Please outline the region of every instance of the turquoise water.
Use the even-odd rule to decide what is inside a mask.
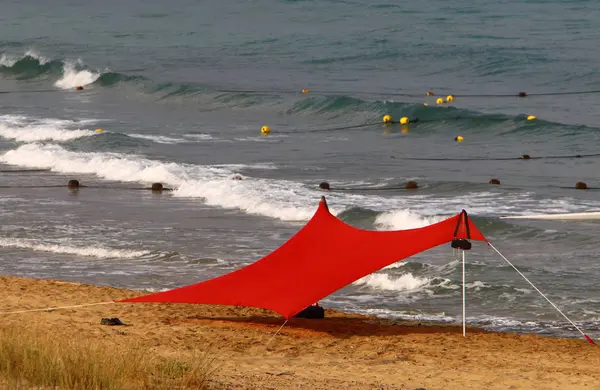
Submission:
[[[600,210],[600,191],[574,191],[577,180],[596,188],[599,156],[521,160],[518,156],[547,157],[598,154],[598,94],[536,95],[600,89],[596,75],[599,8],[591,1],[420,2],[408,5],[346,1],[259,1],[230,4],[183,1],[173,5],[162,2],[75,4],[60,0],[50,7],[44,2],[4,3],[0,23],[0,156],[3,169],[48,169],[44,172],[3,172],[0,208],[4,220],[0,248],[3,273],[161,290],[217,276],[260,258],[283,243],[311,217],[323,192],[317,185],[326,180],[334,189],[326,194],[331,210],[347,222],[368,229],[404,229],[423,226],[466,208],[486,236],[567,313],[593,335],[597,335],[600,309],[595,221],[502,220],[500,216]],[[327,306],[388,316],[418,316],[453,321],[461,316],[460,267],[449,247],[439,247],[367,277],[323,300]],[[494,329],[574,336],[578,334],[504,262],[484,245],[476,245],[467,258],[468,321]],[[72,194],[64,188],[22,188],[18,186],[63,184],[74,178],[91,187]],[[159,195],[131,189],[147,186],[160,181],[176,191]],[[418,121],[405,126],[380,123],[386,113],[396,121],[405,116]],[[402,187],[407,180],[418,180],[420,189],[406,192]],[[436,97],[457,96],[451,104],[435,105]],[[267,138],[259,134],[263,124],[273,129]],[[500,179],[501,186],[487,185],[491,177]]]

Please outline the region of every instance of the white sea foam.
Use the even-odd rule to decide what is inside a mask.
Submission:
[[[196,140],[211,140],[215,138],[212,135],[208,134],[184,134],[183,137],[188,138],[190,138]]]
[[[150,254],[150,251],[141,251],[107,248],[91,246],[76,246],[44,243],[36,240],[30,240],[14,238],[0,238],[0,247],[11,248],[29,249],[33,250],[63,254],[69,254],[102,258],[114,258],[127,259],[136,258]]]
[[[0,115],[0,123],[8,125],[21,126],[29,125],[32,126],[54,126],[64,128],[78,127],[85,125],[93,124],[99,122],[99,119],[84,119],[72,120],[52,118],[40,118],[30,117],[22,115],[7,114],[5,115]]]
[[[386,230],[400,230],[420,228],[440,221],[444,218],[438,217],[424,217],[415,213],[407,209],[402,210],[397,210],[383,213],[378,216],[375,221],[375,225],[380,228]]]
[[[31,142],[51,140],[52,141],[66,141],[88,136],[93,136],[96,132],[89,130],[71,130],[54,127],[49,125],[47,126],[40,125],[36,126],[12,127],[0,124],[0,137],[8,139],[13,139],[20,142]]]
[[[252,169],[265,170],[277,170],[278,168],[276,165],[267,163],[258,163],[254,164],[225,164],[213,165],[216,167],[228,169],[233,170],[248,169],[248,168]]]
[[[166,144],[173,144],[189,142],[188,140],[179,138],[175,138],[164,136],[147,135],[141,134],[127,134],[129,137],[141,139],[145,139],[150,140],[157,143]]]
[[[197,198],[208,205],[231,209],[237,209],[249,214],[259,215],[287,221],[306,221],[313,216],[320,196],[325,194],[316,187],[290,180],[245,177],[241,180],[232,180],[232,176],[236,173],[232,166],[215,166],[184,164],[154,160],[128,154],[68,151],[59,145],[31,143],[20,146],[0,156],[0,161],[9,164],[33,168],[46,168],[58,172],[92,174],[104,179],[140,183],[160,182],[174,188],[172,196]],[[375,210],[395,210],[379,215],[376,220],[377,228],[384,230],[395,230],[410,229],[425,226],[452,215],[461,209],[447,204],[460,202],[455,198],[441,199],[427,195],[406,197],[382,198],[378,196],[332,192],[327,197],[331,212],[335,215],[349,207],[360,207]],[[473,193],[472,197],[460,196],[462,204],[468,203],[470,207],[493,215],[506,200],[506,196],[500,199]],[[413,212],[417,207],[427,214]],[[529,198],[520,194],[520,199]],[[534,202],[530,197],[527,202]]]
[[[30,167],[47,168],[57,172],[94,174],[105,179],[122,181],[147,183],[158,182],[177,187],[173,196],[202,198],[207,204],[228,208],[237,208],[252,214],[262,215],[285,220],[307,220],[315,213],[317,194],[312,194],[301,183],[263,179],[241,180],[230,180],[234,172],[226,169],[207,166],[188,165],[149,160],[141,157],[108,153],[89,153],[68,151],[58,145],[25,144],[0,156],[0,161],[9,164]],[[265,189],[269,189],[266,197]]]
[[[19,59],[19,58],[11,56],[4,54],[3,53],[1,57],[0,55],[0,66],[3,67],[9,68],[13,66]]]
[[[0,115],[0,123],[6,124],[9,125],[21,125],[25,124],[29,121],[31,121],[29,117],[21,115],[18,115],[9,114],[5,115]]]
[[[56,141],[60,142],[95,135],[96,133],[90,130],[82,129],[72,129],[75,127],[94,122],[94,120],[85,120],[77,121],[47,118],[41,119],[34,118],[18,115],[2,115],[0,118],[0,137],[11,139],[21,142],[52,141]]]
[[[363,285],[376,289],[382,290],[403,291],[409,291],[418,290],[428,285],[430,282],[429,278],[423,278],[414,276],[410,273],[405,274],[397,278],[392,278],[386,274],[380,273],[378,274],[371,274],[357,280],[353,284],[358,286]]]
[[[24,57],[30,57],[36,59],[39,63],[40,65],[44,65],[52,60],[48,59],[50,58],[44,56],[40,54],[37,50],[30,48],[25,53]]]
[[[64,89],[70,89],[75,87],[88,85],[93,83],[101,76],[101,72],[95,72],[85,69],[79,69],[77,65],[82,65],[81,61],[75,62],[69,61],[65,61],[63,68],[63,74],[62,78],[55,82],[55,86]]]
[[[105,179],[122,181],[147,183],[158,182],[174,187],[173,196],[199,198],[208,205],[241,210],[247,213],[280,219],[287,221],[305,221],[311,218],[315,211],[318,200],[323,193],[316,188],[307,188],[304,184],[293,181],[255,178],[244,178],[244,180],[231,180],[234,171],[221,167],[181,164],[151,160],[138,156],[109,153],[77,152],[68,151],[58,145],[27,144],[5,153],[0,159],[4,163],[34,168],[47,168],[57,172],[93,174]],[[400,209],[407,200],[401,198],[384,201],[380,198],[351,194],[330,193],[328,197],[331,213],[336,214],[347,207],[359,206],[380,209],[383,205]],[[427,225],[428,220],[413,213],[408,213],[402,218],[402,213],[399,209],[396,215],[382,216],[380,223],[392,225],[393,229],[403,229]]]

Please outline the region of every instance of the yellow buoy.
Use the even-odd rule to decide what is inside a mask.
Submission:
[[[100,128],[98,128],[94,131],[97,133],[102,133],[104,130]]]
[[[302,92],[303,93],[307,93],[310,91],[307,89],[302,89],[301,93]]]
[[[444,99],[440,97],[440,98],[437,99],[436,102],[439,106],[440,105],[444,103]]]
[[[446,102],[450,103],[453,102],[454,98],[454,96],[452,95],[448,95],[446,98]]]
[[[261,129],[261,134],[264,136],[266,136],[270,134],[271,130],[268,126],[263,126]]]
[[[464,141],[464,137],[463,137],[459,135],[459,137],[458,135],[455,139],[455,141],[460,142]]]
[[[407,117],[402,117],[400,120],[400,124],[404,125],[409,123],[409,118]]]
[[[383,118],[383,122],[385,123],[389,123],[393,120],[392,119],[390,115],[385,115]]]
[[[527,118],[528,122],[529,121],[537,119],[537,117],[533,115],[529,115]]]

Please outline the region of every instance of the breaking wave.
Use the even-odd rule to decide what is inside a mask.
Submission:
[[[68,254],[95,257],[105,259],[128,259],[137,258],[151,254],[151,251],[140,251],[108,248],[89,246],[74,246],[58,244],[53,244],[45,243],[34,240],[11,238],[0,238],[0,247],[9,248],[29,249],[37,251],[41,251],[62,254]]]
[[[84,86],[92,84],[101,76],[101,72],[95,72],[86,68],[84,64],[80,61],[74,62],[65,60],[62,71],[63,75],[59,80],[55,82],[55,86],[56,86],[62,89],[71,89],[80,86]]]
[[[404,291],[417,290],[429,284],[430,283],[430,279],[426,277],[416,277],[409,273],[396,278],[392,278],[387,274],[380,273],[378,274],[371,274],[357,280],[352,284],[359,286],[364,285],[374,289],[400,291]]]
[[[443,220],[445,218],[439,217],[423,217],[408,209],[386,212],[378,215],[375,220],[375,226],[386,230],[399,229],[413,229],[423,227]]]
[[[55,128],[49,126],[45,127],[43,126],[15,128],[0,124],[0,137],[21,142],[30,142],[50,140],[55,141],[67,141],[83,137],[91,136],[95,135],[94,131],[88,130],[71,130]]]
[[[94,85],[109,87],[121,83],[130,83],[142,91],[155,97],[155,102],[173,99],[182,102],[197,105],[198,101],[209,102],[217,107],[243,107],[279,104],[282,112],[289,114],[321,115],[329,119],[340,118],[356,118],[365,121],[378,121],[382,114],[391,114],[394,119],[403,116],[418,118],[421,122],[454,121],[458,127],[471,131],[487,130],[505,134],[526,132],[527,134],[555,132],[565,133],[565,124],[542,121],[524,121],[525,114],[516,116],[483,114],[469,110],[452,107],[423,106],[423,102],[398,101],[391,99],[383,93],[380,96],[358,92],[325,92],[315,95],[303,95],[291,104],[282,102],[280,96],[292,94],[298,95],[298,91],[289,90],[257,91],[232,90],[224,91],[205,85],[192,83],[158,82],[141,75],[115,72],[106,69],[102,71],[86,65],[82,60],[60,59],[49,59],[32,50],[19,57],[5,53],[0,56],[0,73],[10,74],[19,79],[31,79],[43,76],[52,77],[54,86],[61,89],[71,89],[78,86]],[[593,127],[579,125],[571,126],[579,134],[598,130]]]
[[[30,168],[42,168],[61,173],[77,173],[94,175],[102,179],[149,184],[157,181],[174,188],[172,196],[198,199],[207,205],[230,209],[236,209],[248,214],[257,215],[287,221],[306,221],[313,216],[318,200],[323,194],[317,186],[289,180],[243,176],[243,180],[232,180],[233,176],[252,166],[223,165],[219,166],[188,164],[148,159],[138,155],[102,152],[78,152],[69,150],[57,144],[43,144],[35,142],[23,144],[0,155],[0,162]],[[472,215],[482,213],[486,215],[505,215],[508,211],[502,206],[508,197],[520,207],[533,207],[540,212],[558,205],[565,206],[561,200],[548,200],[542,204],[530,194],[519,194],[514,200],[510,194],[505,194],[504,199],[487,192],[470,194],[467,201],[464,196],[442,199],[427,196],[395,197],[384,197],[336,192],[327,194],[331,212],[352,225],[383,230],[393,230],[410,229],[425,226],[455,214],[465,202],[469,202]],[[55,138],[66,138],[94,134],[90,131],[83,133],[56,133]],[[512,228],[503,223],[490,225],[494,230]],[[490,224],[485,222],[481,225],[485,227]],[[270,192],[265,196],[267,187]],[[570,205],[575,208],[584,206]]]
[[[312,189],[299,182],[249,177],[243,180],[231,180],[232,175],[237,174],[238,166],[207,166],[157,161],[138,156],[113,153],[85,152],[73,152],[55,144],[45,144],[32,143],[22,145],[0,156],[0,161],[8,164],[34,168],[45,168],[56,172],[90,174],[104,179],[128,182],[148,183],[159,182],[176,188],[172,196],[198,198],[208,205],[241,210],[249,214],[259,215],[287,221],[305,221],[311,218],[315,211],[317,201],[322,193],[316,188]],[[337,213],[357,203],[364,203],[373,207],[381,207],[381,199],[355,195],[331,194],[332,203],[331,212]],[[413,214],[414,221],[410,222],[411,226],[427,224],[417,215]],[[394,228],[402,228],[405,222],[397,221]],[[264,188],[269,188],[269,196],[265,197]]]
[[[55,141],[62,142],[95,135],[94,131],[85,129],[71,128],[91,123],[94,121],[81,121],[77,122],[68,120],[46,119],[36,120],[21,116],[6,115],[0,117],[0,137],[14,140],[18,142],[26,142]]]

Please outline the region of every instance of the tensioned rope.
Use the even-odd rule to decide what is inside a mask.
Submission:
[[[591,153],[589,154],[563,155],[547,156],[538,156],[522,155],[518,157],[459,157],[455,158],[449,157],[442,158],[410,157],[397,157],[393,156],[390,158],[401,160],[428,161],[497,161],[520,160],[556,159],[571,159],[576,158],[599,157],[600,153]]]
[[[369,123],[343,126],[328,128],[311,128],[303,130],[297,129],[299,130],[279,131],[273,133],[282,134],[302,133],[313,132],[328,132],[344,130],[363,128],[370,127],[376,125],[380,125],[382,122],[371,122]]]
[[[143,190],[159,192],[160,191],[173,191],[173,188],[166,188],[156,189],[140,187],[129,187],[107,186],[81,185],[77,187],[70,187],[67,185],[0,185],[0,189],[16,189],[20,188],[25,189],[50,188],[68,188],[73,190],[90,188],[97,189],[106,189],[127,190],[131,190],[135,191],[139,190],[141,191]]]
[[[358,95],[387,96],[416,97],[440,95],[450,95],[449,93],[438,93],[428,92],[424,93],[404,92],[382,92],[364,91],[342,90],[314,90],[304,89],[300,90],[284,89],[263,90],[253,89],[217,89],[213,90],[208,90],[205,92],[226,93],[255,94],[299,94],[322,95],[347,95],[351,94]],[[463,94],[451,94],[453,97],[472,98],[488,97],[492,98],[513,97],[521,97],[519,98],[542,96],[576,95],[595,94],[600,94],[600,90],[581,90],[577,91],[558,91],[531,93],[524,92],[499,94],[471,94],[467,93]]]
[[[576,329],[580,332],[589,343],[595,344],[594,340],[592,339],[586,334],[570,319],[543,293],[521,272],[495,247],[489,242],[487,242],[488,246],[489,246],[499,255],[522,277],[547,301]]]
[[[115,303],[115,301],[108,301],[104,302],[94,303],[75,305],[65,306],[54,307],[39,309],[31,309],[14,311],[0,312],[0,315],[19,314],[33,312],[52,311],[61,309],[78,308],[85,307],[89,306],[104,305]]]
[[[210,89],[208,88],[202,91],[209,93],[229,93],[252,94],[299,94],[322,95],[359,95],[382,96],[418,97],[440,95],[451,95],[455,97],[468,98],[477,98],[486,97],[495,98],[516,97],[523,98],[527,97],[546,96],[578,95],[595,94],[600,94],[600,89],[590,90],[562,91],[539,92],[529,93],[521,91],[516,93],[482,94],[472,94],[466,93],[462,94],[446,93],[438,93],[428,92],[424,93],[404,92],[382,92],[366,91],[344,90],[310,90],[305,88],[300,90],[290,89],[274,89],[270,90],[248,89]],[[36,90],[8,90],[0,91],[0,94],[39,93],[62,92],[68,91],[63,89],[40,89]]]
[[[36,93],[57,92],[64,92],[67,90],[61,89],[41,89],[39,90],[10,90],[0,91],[0,94],[8,94],[27,93]]]

